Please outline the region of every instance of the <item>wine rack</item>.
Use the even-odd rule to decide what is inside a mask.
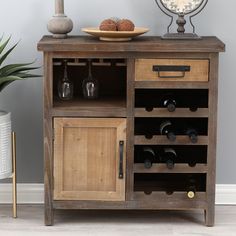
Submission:
[[[199,41],[177,40],[166,41],[158,37],[140,37],[130,42],[102,42],[92,37],[76,36],[61,40],[54,39],[45,35],[38,45],[38,49],[44,52],[44,149],[45,183],[45,225],[53,225],[54,213],[58,209],[121,209],[169,210],[173,209],[184,210],[192,210],[199,209],[205,212],[205,225],[214,226],[215,183],[217,108],[218,74],[218,63],[219,53],[225,51],[225,45],[215,37],[204,37]],[[63,64],[67,61],[67,72],[74,88],[74,98],[67,101],[58,99],[58,82],[63,75]],[[99,97],[95,99],[87,99],[83,97],[83,81],[88,75],[89,65],[92,65],[92,73],[99,85]]]
[[[185,198],[187,202],[189,199],[188,192],[188,186],[187,182],[190,177],[195,180],[196,189],[191,197],[192,202],[198,201],[198,195],[203,197],[206,191],[207,156],[208,134],[208,90],[196,90],[192,89],[184,90],[174,90],[174,85],[172,90],[163,89],[135,90],[135,108],[134,131],[135,137],[134,141],[135,147],[134,162],[134,192],[136,197],[136,192],[141,193],[145,195],[149,195],[151,200],[153,194],[165,193],[170,197],[178,199],[178,195],[175,196],[174,193],[182,193],[181,198]],[[145,168],[142,152],[142,148],[149,146],[156,156],[156,160],[150,168]],[[172,128],[176,135],[175,140],[169,140],[166,135],[161,135],[159,126],[165,121],[169,122],[174,126]],[[162,97],[174,96],[176,97],[173,103],[175,109],[169,111],[167,107],[161,106]],[[197,141],[192,142],[184,131],[187,126],[195,128],[198,132],[198,136]],[[170,168],[169,164],[163,157],[167,149],[172,150],[175,155]]]

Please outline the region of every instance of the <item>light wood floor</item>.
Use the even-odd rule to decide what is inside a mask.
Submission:
[[[223,236],[236,236],[236,206],[216,206],[216,223],[215,227],[209,228],[204,226],[203,217],[203,212],[162,211],[152,212],[144,211],[127,211],[123,212],[119,211],[57,211],[55,218],[55,225],[52,227],[47,227],[43,225],[43,206],[39,205],[24,205],[18,206],[18,219],[11,219],[11,206],[0,205],[0,235],[3,236],[24,236],[33,236],[42,235],[59,236],[63,235],[67,236],[74,235],[81,236],[85,235],[92,236],[141,236],[147,236],[151,235],[164,236]]]

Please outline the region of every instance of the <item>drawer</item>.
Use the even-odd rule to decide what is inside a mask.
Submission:
[[[207,60],[172,59],[137,59],[135,63],[135,81],[196,81],[198,82],[205,81],[205,82],[209,80],[209,61]]]

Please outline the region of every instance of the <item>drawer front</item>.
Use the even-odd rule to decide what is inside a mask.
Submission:
[[[135,63],[135,80],[138,81],[196,81],[198,82],[205,81],[205,82],[209,80],[209,61],[207,60],[172,59],[137,59]]]

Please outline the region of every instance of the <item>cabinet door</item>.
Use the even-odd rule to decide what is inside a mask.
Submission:
[[[118,118],[54,118],[54,125],[55,134],[54,141],[54,200],[92,200],[115,201],[125,201],[125,174],[126,152],[126,119]]]

